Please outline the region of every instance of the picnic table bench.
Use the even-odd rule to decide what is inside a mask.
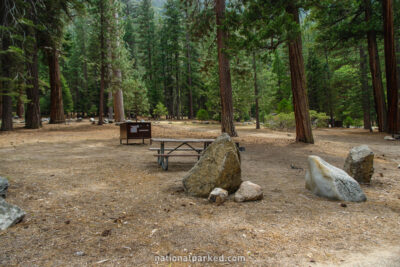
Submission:
[[[182,139],[160,138],[152,138],[151,142],[160,142],[160,148],[148,148],[152,151],[157,151],[156,155],[158,164],[162,167],[163,170],[168,170],[168,162],[170,157],[195,157],[200,158],[201,154],[215,139]],[[165,145],[167,143],[171,143],[173,147],[166,148]],[[175,152],[196,152],[194,153],[190,153],[178,154]],[[195,147],[194,144],[203,144],[202,147]]]

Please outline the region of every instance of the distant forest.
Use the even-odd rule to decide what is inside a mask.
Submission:
[[[151,118],[216,120],[221,122],[222,130],[236,136],[233,122],[256,120],[258,129],[261,124],[274,128],[296,128],[297,140],[312,143],[312,127],[342,126],[362,127],[396,134],[399,129],[398,93],[400,85],[400,0],[327,0],[319,1],[203,0],[93,0],[89,1],[69,0],[16,1],[4,0],[1,5],[1,78],[2,130],[11,130],[13,116],[24,118],[28,128],[40,128],[42,116],[50,117],[50,123],[63,123],[66,117],[99,116],[100,125],[105,118],[116,121],[142,116]]]

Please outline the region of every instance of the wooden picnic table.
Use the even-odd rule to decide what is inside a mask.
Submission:
[[[183,139],[161,138],[151,138],[151,142],[160,142],[160,148],[150,148],[151,151],[158,150],[156,155],[158,163],[164,171],[168,170],[168,165],[169,157],[195,157],[200,158],[201,154],[215,139]],[[180,151],[193,152],[197,152],[194,154],[178,154],[175,152],[182,152]],[[169,143],[173,144],[172,147],[166,148],[164,144]],[[195,148],[194,144],[203,144],[202,148],[196,147]]]

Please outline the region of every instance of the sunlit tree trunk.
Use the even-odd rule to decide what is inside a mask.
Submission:
[[[225,0],[215,0],[216,21],[217,27],[217,37],[218,59],[219,76],[219,80],[221,103],[222,110],[221,111],[221,128],[222,132],[226,132],[231,136],[237,136],[234,125],[234,121],[231,80],[229,60],[228,56],[223,51],[226,47],[225,43],[228,37],[222,25],[225,17]]]
[[[288,45],[289,49],[289,56],[291,76],[291,84],[293,96],[293,103],[295,116],[296,128],[296,140],[300,142],[310,143],[314,143],[309,112],[309,107],[306,86],[306,78],[305,74],[304,61],[302,53],[302,43],[301,34],[298,34],[297,37],[290,41]],[[299,14],[298,9],[290,5],[287,8],[287,12],[292,15],[294,20],[299,24]]]
[[[384,92],[383,87],[381,70],[376,38],[376,32],[373,30],[369,30],[367,33],[369,59],[369,61],[371,76],[374,95],[375,108],[377,117],[378,128],[380,132],[386,131],[387,127],[387,112]],[[371,19],[372,13],[371,0],[364,0],[365,8],[365,19],[368,24]]]
[[[393,13],[393,4],[392,0],[382,0],[383,6],[384,30],[384,40],[385,60],[386,72],[387,92],[387,96],[388,110],[387,119],[388,127],[387,132],[392,134],[397,133],[398,129],[398,99],[397,76],[397,70],[395,48],[394,36]]]
[[[114,38],[110,41],[112,42],[111,48],[112,48],[111,52],[112,68],[112,82],[113,94],[114,112],[115,122],[121,122],[125,121],[124,106],[123,100],[122,83],[122,75],[121,70],[119,64],[119,60],[120,52],[119,54],[120,44],[120,38],[118,30],[119,18],[118,13],[115,6],[113,12],[114,23],[115,27],[111,27],[112,32],[111,35]],[[115,5],[114,0],[112,0],[112,4]]]

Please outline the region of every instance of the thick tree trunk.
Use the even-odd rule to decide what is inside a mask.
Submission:
[[[309,107],[306,86],[306,78],[305,74],[304,61],[302,53],[302,43],[301,34],[297,34],[299,35],[288,43],[289,50],[289,56],[291,76],[291,84],[293,96],[293,103],[295,116],[296,128],[296,140],[300,142],[310,143],[314,143],[309,112]],[[298,9],[292,6],[287,6],[287,12],[292,15],[295,22],[299,24],[299,14]]]
[[[380,62],[376,38],[376,33],[373,29],[367,32],[368,47],[369,59],[370,70],[372,79],[372,83],[374,95],[375,108],[377,116],[377,120],[379,132],[386,131],[387,127],[387,111],[386,107],[385,96],[383,88],[382,77],[380,66]],[[365,8],[365,19],[368,24],[371,19],[372,13],[371,0],[364,0]]]
[[[53,49],[48,50],[47,54],[49,70],[50,84],[51,94],[50,99],[51,103],[50,108],[50,124],[63,123],[65,122],[64,112],[63,105],[62,90],[60,78],[59,59],[58,51],[54,47]]]
[[[393,6],[392,0],[383,0],[383,7],[384,29],[384,40],[385,60],[386,72],[387,92],[388,112],[387,117],[387,121],[388,127],[387,132],[393,134],[398,132],[398,99],[397,76],[397,70],[394,37],[393,12]]]
[[[1,65],[2,71],[1,75],[5,78],[2,83],[2,91],[0,92],[2,95],[2,105],[1,120],[2,118],[1,127],[1,131],[9,131],[13,130],[12,111],[12,97],[10,96],[11,92],[11,75],[10,70],[12,62],[11,58],[9,53],[5,53],[0,55],[1,59]],[[10,39],[9,38],[8,33],[3,33],[2,42],[2,47],[1,47],[3,51],[7,51],[9,47],[10,43]]]
[[[100,47],[101,51],[100,53],[101,55],[100,72],[101,77],[100,81],[100,85],[99,106],[99,116],[98,125],[103,125],[104,101],[104,96],[105,82],[106,72],[105,51],[106,47],[104,35],[105,35],[105,20],[104,11],[105,13],[104,6],[104,0],[100,0]]]
[[[114,42],[112,46],[111,56],[113,64],[112,65],[112,72],[113,76],[112,80],[113,86],[113,94],[115,122],[121,122],[125,121],[124,106],[123,100],[122,83],[122,75],[120,67],[118,65],[119,58],[118,51],[120,45],[120,41],[118,36],[114,36],[117,38],[115,40],[111,40],[111,42]],[[118,28],[118,22],[119,20],[117,11],[114,8],[113,15],[115,20],[116,28]]]
[[[227,33],[223,28],[223,23],[225,16],[225,0],[215,0],[216,21],[217,29],[217,39],[219,74],[219,80],[221,103],[221,128],[222,132],[226,132],[231,136],[237,136],[234,125],[234,115],[233,110],[232,91],[229,59],[228,57],[223,50],[224,50],[226,46],[225,43],[228,37]]]
[[[252,56],[253,54],[253,62],[254,80],[254,85],[255,103],[255,107],[256,125],[256,129],[260,129],[259,110],[259,94],[258,89],[257,74],[256,55],[256,54],[253,50]]]
[[[360,78],[362,97],[362,103],[364,123],[364,129],[372,130],[371,129],[370,106],[370,94],[368,85],[367,68],[367,58],[365,53],[364,48],[361,44],[359,48],[360,58]]]
[[[113,93],[114,106],[115,120],[117,122],[121,122],[125,121],[124,107],[123,98],[123,93],[121,89],[118,89],[117,91]]]
[[[27,81],[28,85],[26,89],[27,100],[28,98],[27,108],[25,116],[25,120],[26,122],[25,127],[29,129],[37,129],[41,127],[40,105],[39,102],[39,89],[38,66],[38,49],[36,41],[34,41],[33,46],[31,57],[31,61],[27,63],[27,70],[29,77]]]

